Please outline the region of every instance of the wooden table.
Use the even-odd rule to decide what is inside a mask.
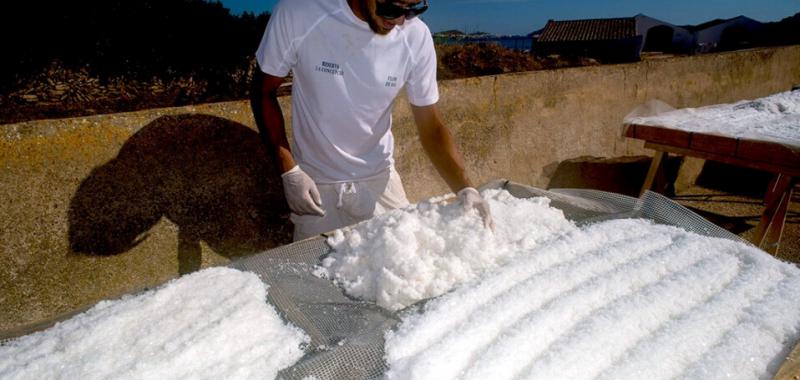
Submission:
[[[800,147],[788,146],[768,141],[736,138],[695,132],[691,132],[655,125],[625,124],[624,135],[630,138],[645,140],[645,148],[654,149],[655,153],[641,192],[652,189],[655,179],[661,170],[665,155],[671,153],[702,158],[744,167],[768,171],[775,174],[765,196],[765,209],[761,217],[752,241],[755,245],[772,254],[777,253],[788,207],[794,187],[800,177]]]

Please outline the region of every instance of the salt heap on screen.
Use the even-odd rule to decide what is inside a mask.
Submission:
[[[612,220],[576,228],[543,199],[515,199],[503,191],[490,191],[483,194],[490,202],[498,229],[494,236],[482,230],[477,214],[463,214],[456,205],[426,204],[389,214],[340,233],[330,240],[336,250],[325,264],[328,271],[351,295],[373,300],[395,310],[424,298],[439,296],[416,308],[405,308],[400,314],[402,322],[385,336],[386,377],[390,379],[718,379],[771,379],[800,336],[800,268],[784,263],[747,244],[724,239],[704,237],[679,228],[637,219]]]
[[[283,323],[273,308],[266,303],[266,287],[256,275],[227,268],[211,268],[182,277],[156,290],[118,300],[101,302],[88,311],[46,330],[0,345],[0,379],[165,379],[274,378],[280,369],[290,366],[304,354],[300,346],[310,339],[297,328]]]
[[[598,223],[541,246],[480,278],[426,304],[419,312],[407,312],[397,330],[386,335],[386,358],[389,366],[388,379],[503,379],[520,378],[543,379],[669,379],[678,378],[701,379],[770,379],[800,336],[800,271],[795,265],[784,263],[751,246],[729,240],[704,237],[673,227],[653,224],[644,220],[623,219]]]
[[[765,140],[800,148],[800,89],[771,95],[766,97],[729,104],[722,104],[696,108],[685,108],[659,114],[655,116],[637,117],[626,120],[629,124],[660,125],[689,132],[698,132],[745,139]]]
[[[494,233],[484,228],[481,219],[473,209],[465,213],[460,204],[435,201],[422,202],[404,209],[391,211],[348,229],[337,231],[328,241],[334,252],[323,261],[323,272],[344,288],[350,295],[375,302],[382,307],[392,310],[399,310],[421,300],[441,295],[457,285],[475,278],[487,270],[500,266],[519,253],[527,251],[557,237],[577,230],[576,226],[565,218],[561,211],[551,207],[547,198],[522,199],[514,197],[504,190],[487,190],[483,195],[489,201],[494,217],[498,222]]]

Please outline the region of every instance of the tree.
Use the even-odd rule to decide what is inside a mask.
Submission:
[[[86,68],[94,75],[104,78],[123,76],[138,79],[157,77],[168,79],[180,74],[200,75],[216,85],[223,86],[224,79],[220,74],[248,65],[269,18],[269,13],[234,16],[218,1],[188,0],[77,0],[72,2],[56,1],[45,4],[34,2],[4,2],[0,7],[0,32],[4,36],[5,58],[0,61],[0,90],[6,90],[20,79],[41,71],[55,60],[70,68]]]

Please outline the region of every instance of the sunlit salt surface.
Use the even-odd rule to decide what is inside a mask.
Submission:
[[[477,214],[463,213],[457,204],[425,203],[376,218],[349,230],[340,231],[329,241],[335,250],[324,264],[325,272],[353,296],[374,300],[386,308],[399,309],[431,297],[440,296],[401,311],[402,324],[386,334],[385,356],[389,379],[679,379],[771,379],[800,336],[800,268],[784,263],[747,244],[702,236],[681,229],[637,219],[612,220],[577,228],[543,198],[518,199],[501,190],[485,191],[498,227],[494,235],[484,230]]]
[[[566,219],[561,211],[551,207],[547,198],[525,200],[513,197],[507,191],[489,190],[483,194],[489,201],[496,219],[514,223],[498,223],[494,234],[483,227],[482,222],[474,210],[465,213],[459,205],[433,201],[423,202],[405,209],[389,212],[349,229],[337,231],[328,241],[334,252],[323,261],[323,273],[332,278],[351,295],[374,302],[387,309],[398,310],[421,300],[441,295],[459,284],[477,277],[487,270],[502,265],[520,252],[531,250],[549,240],[577,229],[574,224]]]
[[[626,123],[661,126],[685,131],[719,135],[728,137],[770,141],[800,148],[800,90],[796,90],[772,95],[767,97],[730,104],[723,104],[697,108],[685,108],[646,117],[638,117],[627,119]]]
[[[741,243],[696,235],[680,229],[638,220],[625,219],[599,223],[569,233],[516,255],[509,262],[416,309],[405,310],[399,329],[386,334],[387,379],[669,379],[771,379],[800,336],[800,271],[796,266],[778,261],[760,250]],[[495,219],[500,224],[518,224],[503,214]]]
[[[266,288],[256,275],[227,268],[211,268],[182,277],[152,291],[118,300],[101,302],[88,311],[47,330],[23,337],[0,346],[0,379],[221,379],[274,378],[278,370],[293,365],[303,354],[301,346],[310,339],[300,330],[283,322],[272,307],[266,303]]]

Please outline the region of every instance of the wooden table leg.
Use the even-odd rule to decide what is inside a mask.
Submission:
[[[656,150],[643,185],[640,192],[640,197],[647,190],[651,190],[658,174],[662,167],[663,159],[667,152]]]
[[[793,191],[793,178],[783,174],[778,174],[770,184],[765,199],[766,206],[758,225],[754,236],[752,242],[767,252],[773,254],[777,254],[780,240],[782,234],[788,207]]]

